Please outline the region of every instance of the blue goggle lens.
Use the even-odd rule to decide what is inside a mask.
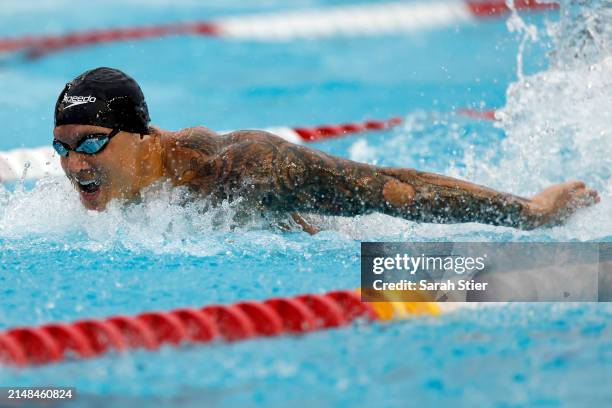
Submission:
[[[75,150],[76,152],[90,154],[94,154],[100,151],[107,144],[109,140],[109,136],[104,136],[102,137],[97,137],[85,139]]]
[[[107,145],[111,138],[118,134],[119,130],[117,129],[108,134],[92,134],[85,137],[74,150],[76,152],[88,154],[95,154],[99,152]],[[54,140],[52,145],[56,152],[63,157],[67,157],[71,148],[58,140]]]
[[[58,154],[63,157],[67,157],[69,152],[69,150],[60,142],[56,140],[54,140],[53,143],[53,147]]]

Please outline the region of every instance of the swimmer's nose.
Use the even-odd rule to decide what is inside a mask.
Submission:
[[[70,152],[70,154],[66,157],[61,158],[64,169],[68,176],[73,175],[83,171],[91,171],[92,167],[87,158],[87,155],[75,152]]]

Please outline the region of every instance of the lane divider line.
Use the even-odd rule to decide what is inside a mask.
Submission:
[[[217,340],[230,342],[260,337],[303,334],[309,332],[345,326],[357,320],[365,322],[398,320],[421,316],[438,316],[441,312],[461,308],[461,304],[448,308],[434,302],[405,302],[387,301],[368,303],[362,301],[358,290],[339,290],[321,294],[307,294],[290,297],[279,297],[262,301],[245,301],[227,305],[211,305],[200,308],[184,308],[168,311],[145,312],[134,316],[115,315],[107,318],[81,320],[70,323],[54,323],[31,327],[16,327],[0,332],[0,364],[23,367],[98,356],[112,351],[120,352],[132,349],[155,350],[166,344],[177,346],[187,343],[206,343]]]
[[[331,7],[319,9],[257,14],[222,18],[212,21],[175,23],[149,26],[86,30],[53,35],[34,35],[0,39],[0,54],[24,53],[26,57],[32,59],[54,52],[66,49],[98,44],[185,35],[194,35],[252,41],[281,41],[339,36],[368,36],[398,32],[411,32],[440,27],[447,27],[493,16],[501,16],[509,11],[504,0],[437,0],[435,1],[374,3],[364,5]],[[514,0],[515,7],[520,10],[547,10],[559,8],[557,3],[540,3],[535,0]]]

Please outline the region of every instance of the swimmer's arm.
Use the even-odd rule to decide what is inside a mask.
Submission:
[[[231,176],[223,184],[239,185],[239,179],[248,180],[252,183],[252,191],[260,191],[260,203],[270,209],[293,213],[299,212],[329,215],[351,216],[379,212],[416,221],[442,223],[475,222],[523,227],[532,222],[527,213],[529,200],[451,178],[409,169],[390,169],[355,162],[326,154],[320,151],[289,143],[275,136],[259,131],[247,131],[233,133],[233,142],[225,150],[223,162],[232,164]],[[272,176],[271,181],[265,181],[266,174]]]
[[[392,213],[399,211],[409,214],[407,218],[417,221],[440,223],[457,223],[474,222],[525,229],[531,229],[541,224],[537,214],[533,211],[531,200],[518,196],[497,191],[493,189],[465,181],[433,173],[424,172],[412,169],[383,169],[384,174],[395,179],[386,184],[383,191],[384,198]]]
[[[323,187],[323,194],[313,193],[317,200],[307,197],[301,202],[312,203],[311,207],[329,214],[330,205],[338,209],[337,215],[354,215],[378,212],[415,221],[441,224],[473,222],[527,229],[533,228],[541,224],[532,210],[529,199],[504,193],[471,183],[436,174],[423,172],[411,169],[392,169],[378,168],[371,176],[367,173],[355,178],[355,169],[349,161],[345,177],[335,177],[331,183],[336,191],[328,192]]]
[[[598,201],[597,193],[580,182],[558,184],[529,199],[523,198],[457,179],[410,169],[382,168],[335,157],[313,149],[293,144],[266,132],[258,131],[240,131],[212,140],[220,145],[206,159],[189,161],[190,174],[197,175],[190,184],[205,192],[212,186],[222,186],[222,197],[231,197],[231,192],[249,186],[246,192],[254,194],[261,204],[273,210],[292,213],[296,212],[348,216],[378,212],[422,222],[449,223],[474,222],[528,229],[560,223],[577,209]]]
[[[313,212],[331,215],[354,215],[379,212],[420,222],[449,223],[476,222],[525,229],[531,229],[541,226],[558,224],[578,209],[598,201],[597,193],[580,182],[567,183],[554,186],[530,199],[498,191],[472,183],[436,174],[409,169],[384,168],[359,163],[329,155],[319,151],[281,141],[276,147],[277,163],[274,172],[276,177],[274,197],[270,202],[291,211]]]

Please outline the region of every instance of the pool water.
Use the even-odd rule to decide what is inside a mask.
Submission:
[[[504,18],[413,34],[268,43],[185,37],[110,44],[61,52],[30,62],[6,57],[0,66],[0,121],[4,127],[0,150],[44,145],[51,140],[53,104],[64,83],[84,70],[103,65],[124,69],[141,83],[155,124],[171,130],[201,124],[218,130],[287,125],[313,125],[402,115],[406,124],[392,130],[320,142],[312,146],[347,158],[381,165],[411,167],[453,175],[528,197],[553,182],[579,178],[599,189],[603,202],[574,216],[565,226],[528,232],[475,224],[451,225],[418,224],[377,214],[350,219],[309,216],[325,230],[313,236],[300,232],[284,232],[255,216],[245,224],[234,220],[236,202],[208,210],[202,203],[180,206],[180,192],[157,185],[140,204],[113,203],[104,214],[84,211],[67,180],[57,178],[0,186],[0,328],[207,304],[355,287],[359,286],[359,241],[612,241],[612,145],[609,125],[612,118],[612,28],[609,2],[599,0],[584,8],[565,2],[561,13],[525,15],[525,24],[537,26],[537,41],[525,40],[523,72],[517,72],[517,51],[525,31],[509,32]],[[608,304],[513,304],[385,325],[360,325],[302,336],[145,351],[20,370],[0,366],[0,385],[75,385],[81,404],[158,406],[172,403],[186,406],[285,405],[400,406],[452,404],[470,406],[606,406],[612,398],[609,379],[612,374],[612,307]],[[338,0],[267,1],[256,6],[246,1],[139,1],[81,2],[57,0],[31,3],[9,0],[0,5],[0,36],[215,18],[219,16],[349,4]],[[500,108],[497,124],[455,115],[457,108]],[[523,20],[511,20],[512,28]]]

